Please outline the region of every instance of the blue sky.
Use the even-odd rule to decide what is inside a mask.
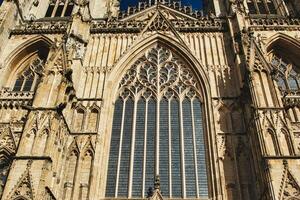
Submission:
[[[192,5],[194,9],[201,9],[202,7],[202,0],[181,0],[182,4],[187,5]],[[138,0],[121,0],[121,10],[126,10],[127,8],[127,6],[132,6],[136,4],[137,4]]]

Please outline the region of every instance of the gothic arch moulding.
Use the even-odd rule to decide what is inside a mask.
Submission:
[[[297,55],[300,55],[300,41],[286,34],[282,33],[277,33],[274,35],[267,41],[266,46],[266,51],[269,53],[273,51],[287,58],[293,62],[295,64],[300,62],[299,56]]]
[[[1,80],[2,85],[6,84],[11,84],[13,78],[12,75],[15,75],[20,69],[19,70],[20,65],[31,57],[35,55],[38,55],[41,59],[46,60],[51,47],[53,43],[48,37],[41,35],[42,36],[37,36],[30,39],[20,45],[11,52],[7,57],[4,62],[5,63],[2,63],[4,68],[2,69],[4,74],[5,75],[1,76]]]

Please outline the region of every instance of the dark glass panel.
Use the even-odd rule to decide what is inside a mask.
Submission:
[[[164,98],[160,103],[160,134],[159,132],[160,140],[160,149],[159,147],[160,153],[159,151],[160,159],[159,157],[160,162],[159,171],[160,175],[161,187],[161,191],[163,196],[168,197],[169,195],[169,136],[168,115],[168,101]]]
[[[155,173],[155,145],[156,125],[156,101],[152,99],[148,101],[148,110],[147,129],[147,140],[146,165],[146,172],[145,189],[146,189],[145,193],[146,195],[148,190],[151,186],[153,188]]]
[[[128,195],[128,186],[129,174],[130,164],[131,146],[132,128],[133,116],[134,104],[133,100],[130,98],[126,101],[125,106],[124,124],[123,128],[122,147],[120,166],[119,178],[118,193],[118,197],[127,197]]]
[[[197,161],[199,188],[200,197],[208,197],[208,188],[207,175],[205,153],[205,146],[203,130],[203,122],[202,115],[201,102],[197,99],[196,98],[193,102],[194,119],[195,131],[196,149],[197,157]]]
[[[51,17],[52,13],[54,9],[55,5],[51,4],[50,4],[47,10],[45,17]]]
[[[116,184],[117,172],[118,155],[120,142],[120,135],[122,119],[123,105],[123,101],[119,98],[115,103],[115,107],[113,121],[112,132],[110,148],[108,171],[106,187],[106,196],[109,197],[114,197],[115,195]]]
[[[280,89],[284,91],[287,89],[285,81],[285,79],[280,76],[281,77],[278,77],[277,83]]]
[[[21,91],[24,80],[23,76],[20,76],[16,81],[14,86],[13,91]]]
[[[251,14],[257,14],[257,13],[254,3],[248,3],[248,7],[250,15]]]
[[[269,2],[267,4],[271,15],[272,14],[277,14],[277,12],[275,6],[273,2]]]
[[[73,11],[74,4],[68,4],[64,15],[65,16],[67,17],[72,15],[72,11]]]
[[[185,99],[182,103],[183,122],[184,134],[184,152],[185,164],[186,192],[186,196],[189,197],[196,197],[196,189],[195,168],[194,156],[193,145],[193,133],[192,118],[191,107],[191,103],[189,100]]]
[[[292,90],[297,90],[298,88],[297,82],[295,78],[293,77],[289,77],[288,80],[289,88]]]
[[[55,15],[55,17],[61,17],[63,9],[64,9],[64,4],[59,4],[61,5],[58,5]]]
[[[145,135],[144,130],[145,132],[145,101],[143,100],[139,100],[137,106],[136,125],[135,142],[134,157],[133,174],[132,195],[134,197],[140,197],[142,196],[143,176],[143,168],[144,148],[144,141]]]
[[[171,146],[172,144],[171,149],[172,171],[172,196],[175,197],[180,197],[182,196],[181,177],[181,168],[180,139],[180,128],[179,123],[180,125],[179,114],[179,103],[177,99],[173,99],[172,101],[171,99],[171,139],[172,137]]]
[[[268,14],[266,8],[265,9],[265,4],[262,2],[257,2],[257,4],[260,14]]]
[[[32,76],[26,77],[25,82],[23,89],[23,91],[31,91],[31,89],[34,79],[35,78],[31,75]]]

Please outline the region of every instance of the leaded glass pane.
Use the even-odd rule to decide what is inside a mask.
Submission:
[[[144,149],[145,129],[145,108],[146,104],[144,99],[138,101],[137,107],[136,124],[135,141],[134,156],[133,175],[132,196],[134,197],[138,197],[142,196],[143,176],[143,167]]]
[[[172,197],[181,197],[182,195],[182,191],[181,193],[182,188],[181,181],[182,181],[181,176],[181,166],[180,145],[180,128],[179,124],[180,124],[179,106],[179,102],[176,98],[171,101],[171,137],[172,139],[171,148],[172,172]]]
[[[297,82],[294,77],[290,77],[288,78],[289,88],[292,90],[297,90],[298,88]]]
[[[269,2],[267,3],[270,13],[271,14],[277,14],[277,12],[273,2]]]
[[[13,91],[21,91],[22,89],[22,87],[24,80],[23,76],[20,76],[16,81],[14,86]]]
[[[168,101],[164,98],[160,103],[160,154],[160,159],[159,157],[160,163],[159,169],[160,175],[161,187],[162,195],[166,197],[170,196],[169,195],[169,139],[168,110]]]
[[[47,10],[45,17],[51,17],[53,11],[55,6],[54,4],[50,4]]]
[[[254,3],[250,2],[249,4],[248,2],[248,7],[250,15],[251,14],[257,14],[257,13]]]
[[[110,147],[111,145],[109,157],[108,171],[106,187],[106,196],[109,197],[114,197],[115,195],[116,182],[117,174],[117,170],[118,156],[120,141],[120,135],[122,123],[123,103],[122,99],[118,99],[115,103],[115,107],[113,120],[112,133]]]
[[[148,103],[148,109],[147,126],[147,130],[146,157],[146,172],[145,177],[146,175],[145,186],[145,190],[146,188],[145,194],[147,194],[149,187],[153,188],[154,179],[155,173],[155,145],[156,125],[156,102],[154,99],[150,99]]]
[[[64,15],[65,16],[67,17],[72,15],[72,11],[73,11],[74,4],[68,4]]]
[[[64,4],[60,4],[60,6],[59,4],[55,13],[55,17],[61,17],[64,7]]]
[[[193,132],[192,119],[191,106],[191,102],[187,99],[186,99],[182,102],[183,114],[183,118],[184,138],[184,148],[185,168],[186,196],[189,197],[195,197],[196,195],[196,191],[195,166],[193,146]]]
[[[31,75],[25,79],[25,83],[23,89],[23,91],[31,91],[32,83],[33,85],[34,77]]]
[[[260,14],[267,14],[267,11],[264,3],[262,2],[257,2],[257,5],[259,9]]]
[[[206,166],[205,151],[205,147],[203,129],[203,125],[202,112],[200,100],[196,99],[193,102],[194,119],[195,129],[196,144],[197,154],[197,161],[199,189],[200,197],[208,197],[208,188],[207,175]]]
[[[132,127],[132,118],[133,114],[134,104],[133,100],[130,98],[128,98],[125,103],[124,123],[123,128],[122,145],[121,149],[120,168],[119,176],[118,193],[118,197],[127,197],[128,195],[128,180],[129,176],[130,158],[131,152],[130,154],[131,147]]]

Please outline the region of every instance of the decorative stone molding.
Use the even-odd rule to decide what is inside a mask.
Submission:
[[[272,18],[251,18],[253,17],[249,18],[250,24],[250,29],[256,31],[264,31],[277,30],[275,31],[284,30],[290,30],[288,31],[296,30],[300,30],[300,19],[296,18],[278,18],[280,17]]]
[[[147,24],[147,21],[114,21],[96,20],[92,22],[90,31],[92,32],[90,33],[125,33],[123,32],[130,33],[138,33],[142,31]],[[225,21],[221,19],[212,19],[207,17],[203,17],[202,19],[194,21],[186,21],[176,20],[170,21],[177,31],[184,32],[196,32],[213,31],[211,32],[225,31],[226,29]]]
[[[12,35],[31,34],[62,34],[66,32],[69,24],[69,21],[65,20],[66,21],[61,20],[57,21],[54,20],[50,21],[41,21],[27,22],[23,24],[18,26],[14,29],[13,29],[11,33]]]

